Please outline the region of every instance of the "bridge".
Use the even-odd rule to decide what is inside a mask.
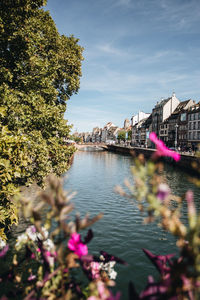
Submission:
[[[78,150],[82,150],[80,149],[84,150],[86,148],[93,150],[102,150],[106,149],[105,150],[107,149],[107,145],[104,143],[97,143],[99,144],[95,143],[97,144],[93,143],[87,143],[83,144],[76,144],[75,146]]]

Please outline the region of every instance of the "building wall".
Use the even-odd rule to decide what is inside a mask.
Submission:
[[[133,126],[142,120],[149,117],[150,115],[149,113],[145,113],[140,111],[139,112],[137,115],[133,116],[132,115],[131,121],[131,125]]]
[[[188,114],[188,142],[190,142],[194,144],[196,144],[200,142],[200,111],[198,112],[195,111]]]
[[[174,94],[171,99],[163,106],[163,109],[162,122],[166,120],[174,111],[180,102],[176,97]]]

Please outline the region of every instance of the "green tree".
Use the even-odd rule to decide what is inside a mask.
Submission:
[[[122,140],[125,141],[126,137],[126,131],[124,130],[122,130],[118,132],[118,140]]]
[[[128,130],[128,140],[131,140],[132,136],[132,130]]]
[[[76,142],[77,142],[77,143],[82,141],[81,137],[73,135],[71,135],[70,138],[72,140]]]
[[[60,175],[68,169],[71,157],[75,148],[65,146],[64,139],[69,135],[70,127],[64,119],[64,113],[66,109],[66,102],[72,94],[77,93],[80,85],[82,54],[83,48],[78,44],[78,40],[72,36],[68,37],[59,34],[49,12],[44,10],[45,0],[1,0],[0,5],[0,111],[0,141],[2,145],[0,153],[1,177],[0,188],[6,192],[1,192],[0,201],[0,210],[5,208],[6,201],[7,219],[0,219],[0,224],[2,228],[9,224],[9,206],[13,206],[10,196],[15,192],[7,193],[6,186],[10,184],[16,187],[34,181],[42,183],[46,175],[50,173]],[[22,158],[18,162],[18,171],[16,171],[16,155]],[[10,161],[6,166],[1,164],[2,160]],[[12,169],[10,176],[6,177],[6,171]],[[12,174],[16,173],[17,177]]]

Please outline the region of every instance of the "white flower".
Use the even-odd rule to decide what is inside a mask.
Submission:
[[[113,266],[117,263],[115,261],[111,261],[106,263],[103,262],[105,259],[101,254],[100,258],[102,262],[100,263],[99,262],[100,268],[101,270],[105,271],[108,275],[109,278],[113,280],[116,279],[117,273],[113,268],[115,267]]]
[[[115,280],[117,276],[117,272],[112,269],[111,272],[108,273],[109,278],[113,280]]]
[[[44,239],[43,236],[39,233],[38,232],[37,237],[41,240],[45,239],[45,241],[48,237],[48,233],[49,234],[45,227],[43,227],[41,228],[44,235]]]
[[[100,255],[99,259],[100,257],[100,260],[104,261],[105,259],[103,255]]]
[[[116,263],[115,261],[110,261],[108,264],[108,268],[112,269]]]
[[[55,250],[55,246],[52,240],[50,239],[48,239],[44,241],[43,244],[46,250],[50,252],[53,252]]]
[[[33,240],[31,241],[36,241],[37,239],[37,235],[35,226],[31,225],[33,226],[29,226],[26,230],[26,233],[29,239]]]
[[[26,234],[27,233],[23,233],[23,234],[18,236],[17,238],[17,242],[15,246],[17,250],[21,250],[20,249],[22,245],[23,244],[27,242],[28,238]]]
[[[6,242],[0,238],[0,249],[2,249],[6,246]]]
[[[15,244],[16,250],[20,250],[23,245],[24,244],[30,240],[34,242],[36,242],[38,239],[43,240],[44,240],[44,245],[46,242],[46,246],[45,247],[47,251],[52,251],[50,250],[54,249],[54,245],[52,241],[49,239],[47,239],[49,234],[45,227],[43,227],[41,228],[44,235],[44,237],[43,238],[42,234],[37,232],[35,227],[33,224],[31,227],[30,225],[22,235],[18,236],[16,246]]]

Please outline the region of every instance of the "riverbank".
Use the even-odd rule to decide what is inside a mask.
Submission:
[[[186,154],[182,154],[181,152],[181,157],[180,161],[176,162],[172,159],[167,157],[162,158],[163,162],[172,164],[174,166],[182,169],[187,172],[191,175],[200,176],[199,170],[200,164],[200,158],[194,155]],[[106,145],[105,150],[114,152],[119,153],[126,154],[134,156],[136,156],[140,154],[143,154],[145,158],[149,159],[156,150],[154,149],[136,147],[117,145]]]
[[[116,264],[115,269],[118,274],[116,280],[116,285],[114,292],[121,291],[122,295],[120,299],[129,300],[128,289],[129,280],[133,281],[138,292],[139,292],[146,286],[147,280],[147,275],[150,274],[156,278],[157,272],[146,257],[142,250],[145,247],[155,254],[161,253],[162,254],[177,253],[176,245],[173,237],[166,232],[157,227],[155,223],[143,225],[143,216],[139,213],[137,206],[133,206],[134,200],[129,202],[128,199],[122,197],[113,190],[116,185],[123,185],[125,177],[133,184],[130,168],[134,163],[130,155],[118,154],[110,151],[77,151],[74,156],[74,160],[66,176],[63,183],[65,191],[78,191],[72,200],[75,207],[74,214],[70,214],[70,218],[75,217],[75,212],[79,212],[81,216],[85,216],[89,212],[91,217],[103,212],[104,217],[92,226],[94,237],[89,245],[89,254],[99,256],[99,251],[104,250],[109,253],[119,257],[127,262],[127,266],[119,265]],[[167,166],[166,179],[171,189],[173,194],[180,195],[184,194],[192,186],[188,183],[184,172],[171,168],[171,166]],[[13,246],[17,238],[27,229],[27,224],[22,218],[19,225],[14,229],[10,235],[10,242]],[[197,187],[195,191],[197,207],[199,208],[199,195],[200,191]],[[34,186],[32,191],[26,190],[25,195],[30,196],[30,192],[34,197]],[[9,258],[3,262],[9,267],[11,262]],[[43,210],[40,214],[45,218],[47,211]],[[183,215],[184,222],[187,222],[186,215]]]

